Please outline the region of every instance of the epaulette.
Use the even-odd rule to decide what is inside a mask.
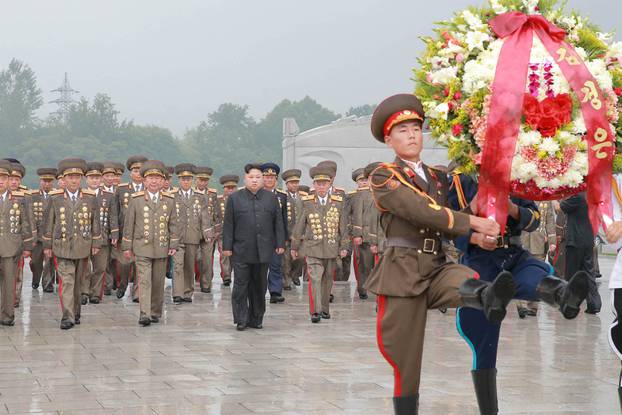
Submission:
[[[24,191],[28,190],[28,187],[24,185],[19,185],[19,189]]]
[[[107,190],[103,188],[100,188],[100,191],[104,193],[110,194],[114,194],[114,192],[112,191]]]
[[[214,193],[217,194],[217,189],[213,188],[208,188],[208,190],[210,193]]]
[[[237,190],[242,190],[246,187],[244,186],[240,186],[242,187],[238,187]]]
[[[174,194],[175,194],[179,192],[179,189],[174,187],[171,191],[170,191],[167,193]]]
[[[307,196],[303,196],[302,199],[304,201],[310,201],[315,199],[315,196],[313,195],[305,195]]]
[[[24,197],[26,192],[17,190],[18,191],[15,191],[11,192],[11,195],[17,197]]]
[[[32,190],[28,190],[23,193],[28,196],[32,196],[37,194],[39,190],[37,189],[30,189]]]
[[[370,190],[369,186],[364,186],[358,189],[357,190],[357,191]]]
[[[358,190],[352,190],[354,191],[350,191],[346,194],[351,195],[356,194]]]
[[[217,199],[219,199],[219,200],[224,198],[224,195],[219,195],[218,194]]]
[[[50,197],[51,196],[60,195],[64,194],[64,190],[62,189],[56,189],[49,192]]]
[[[96,196],[96,195],[95,191],[91,190],[92,189],[88,189],[84,188],[86,189],[81,189],[81,192],[84,194],[92,196]]]
[[[168,192],[164,191],[161,192],[163,197],[174,198],[174,195]]]
[[[333,189],[336,191],[340,191],[345,192],[345,189],[335,186],[333,186]]]
[[[132,198],[135,198],[140,196],[144,196],[145,192],[143,191],[138,191],[140,192],[136,192],[131,195]]]
[[[340,196],[335,195],[331,195],[331,200],[338,201],[338,202],[342,202],[343,200],[344,199]]]
[[[194,189],[192,189],[194,193],[195,191],[195,193],[204,195],[205,193],[205,191],[204,190],[200,190],[197,188],[193,188]]]
[[[125,183],[122,183],[117,186],[119,187],[129,187],[129,182]]]
[[[299,191],[300,196],[304,196],[303,197],[308,195],[308,193],[303,191]]]
[[[277,188],[276,191],[279,193],[287,195],[286,194],[288,193],[283,190]]]

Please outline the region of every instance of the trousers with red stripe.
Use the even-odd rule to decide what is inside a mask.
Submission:
[[[336,259],[332,258],[326,258],[306,257],[308,279],[309,283],[309,306],[310,314],[323,313],[321,312],[329,313],[330,298],[333,282],[333,277],[336,267]]]
[[[468,278],[473,277],[473,271],[456,264],[443,264],[430,280],[430,286],[418,296],[404,297],[378,295],[377,299],[378,305],[376,334],[378,346],[382,355],[392,367],[394,372],[394,397],[400,397],[412,396],[418,394],[420,383],[420,377],[424,338],[428,309],[453,308],[460,306],[462,302],[458,290],[461,284]]]

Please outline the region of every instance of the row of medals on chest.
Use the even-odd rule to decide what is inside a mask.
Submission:
[[[33,203],[32,201],[33,210],[33,214],[36,220],[39,221],[43,219],[43,211],[44,213],[43,201],[34,201]]]
[[[87,206],[82,206],[80,210],[73,212],[73,227],[74,231],[76,231],[76,222],[78,223],[80,232],[83,237],[87,238],[90,234],[91,221],[92,213]],[[67,224],[66,208],[62,206],[59,209],[59,216],[61,223],[61,238],[64,242],[67,238]],[[77,236],[77,232],[75,232],[74,232],[74,236]]]
[[[14,203],[9,211],[10,217],[9,215],[10,225],[10,233],[15,234],[20,233],[21,217],[21,212],[20,207],[18,203]],[[3,231],[4,229],[4,218],[0,218],[0,230]],[[2,234],[5,232],[1,232]]]
[[[329,243],[336,243],[336,238],[339,221],[339,211],[334,205],[326,212],[325,219],[325,225],[326,237]],[[307,216],[309,221],[313,235],[313,240],[322,240],[324,237],[323,226],[319,213],[311,213]]]
[[[158,222],[159,246],[168,246],[167,235],[167,227],[168,219],[169,215],[167,209],[168,209],[166,204],[162,204],[162,214],[158,217]],[[147,244],[150,242],[151,230],[150,224],[151,210],[149,206],[144,206],[143,218],[144,220],[143,233],[145,238],[144,243]]]

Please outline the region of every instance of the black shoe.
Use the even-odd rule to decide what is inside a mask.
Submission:
[[[88,296],[84,295],[82,295],[81,298],[81,303],[82,305],[86,305],[88,302]]]
[[[173,303],[177,305],[182,304],[183,300],[181,297],[174,297],[173,299]]]
[[[322,312],[321,314],[321,318],[324,319],[329,319],[331,318],[330,313],[326,312]]]
[[[285,286],[282,288],[286,291],[291,291],[292,289],[292,287],[290,286]]]
[[[368,299],[368,294],[366,293],[359,293],[359,299],[364,300]]]
[[[527,309],[527,316],[531,316],[533,317],[537,316],[537,310],[529,309]]]
[[[247,327],[255,329],[261,329],[263,328],[262,324],[253,324],[249,323],[248,322]]]
[[[65,321],[61,321],[60,327],[62,330],[66,330],[70,329],[74,327],[74,323],[68,320],[63,320]]]
[[[5,326],[14,326],[15,323],[13,319],[12,321],[0,321],[0,325]]]
[[[311,322],[314,323],[319,323],[321,321],[321,317],[320,314],[316,313],[313,313],[311,317]]]
[[[294,281],[293,279],[293,284],[296,286],[300,286],[301,284],[300,280],[299,279],[295,279]]]
[[[105,290],[104,293],[105,296],[111,296],[112,292],[111,290]]]
[[[98,304],[100,303],[100,299],[96,298],[92,298],[88,301],[92,304]]]
[[[118,299],[120,299],[124,297],[125,295],[125,290],[121,291],[123,290],[117,290],[116,295]]]
[[[417,415],[418,411],[418,403],[419,395],[417,394],[409,396],[401,397],[394,397],[393,399],[394,415]]]
[[[192,298],[182,298],[182,301],[186,303],[192,303]]]
[[[14,304],[14,308],[19,308],[20,304],[19,302],[15,302]]]
[[[329,301],[329,303],[333,303],[334,299],[334,295],[332,294],[330,294]]]
[[[80,319],[80,317],[76,317],[75,320],[75,325],[79,325],[81,324]]]
[[[131,301],[134,303],[139,303],[139,298],[135,298]]]
[[[144,327],[145,326],[149,326],[151,323],[151,319],[148,317],[141,317],[139,320],[138,324]]]
[[[46,287],[42,290],[47,293],[52,293],[54,292],[54,288],[52,287]]]
[[[38,283],[34,283],[33,282],[32,287],[33,290],[37,290],[39,286],[39,284]]]
[[[275,293],[271,293],[270,298],[270,303],[274,304],[277,303],[283,303],[285,300],[285,298],[280,295],[282,294]]]
[[[223,282],[223,286],[227,287],[231,285],[231,280],[224,280]]]
[[[159,318],[157,317],[151,317],[150,320],[151,323],[159,323]]]
[[[579,271],[567,282],[555,277],[551,276],[544,277],[537,286],[536,290],[540,298],[545,302],[554,306],[559,306],[560,311],[566,319],[574,319],[579,313],[581,303],[586,299],[589,289],[589,277],[587,273],[583,271]]]
[[[601,311],[598,309],[587,308],[585,311],[586,314],[590,314],[595,315],[599,313]]]
[[[475,391],[480,412],[481,415],[496,415],[498,412],[498,405],[496,379],[497,368],[488,369],[472,370],[472,378]]]
[[[482,310],[490,323],[500,323],[504,318],[506,314],[506,308],[513,297],[515,293],[515,286],[511,272],[506,271],[502,271],[495,279],[492,283],[476,279],[468,279],[460,286],[459,290],[464,306]]]
[[[204,293],[211,293],[211,289],[209,288],[201,288],[201,292]]]
[[[517,310],[519,318],[522,319],[526,318],[528,314],[528,309],[523,307],[518,307],[517,305]]]
[[[245,330],[247,326],[245,324],[239,323],[238,323],[236,327],[236,330],[239,331],[243,331]]]
[[[621,408],[622,408],[622,387],[619,386],[618,388],[618,392],[619,400]]]

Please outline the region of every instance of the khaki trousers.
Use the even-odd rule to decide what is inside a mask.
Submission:
[[[81,302],[81,282],[88,271],[88,258],[80,259],[67,259],[56,257],[57,267],[57,274],[59,278],[59,296],[61,304],[62,314],[62,321],[69,321],[73,323],[80,318]]]
[[[24,258],[21,256],[19,256],[18,268],[16,276],[15,287],[14,307],[18,307],[20,303],[22,290],[23,286],[23,276]]]
[[[304,259],[302,258],[293,259],[291,256],[291,241],[286,241],[285,252],[283,256],[283,287],[291,287],[292,281],[299,281],[303,269],[304,263]]]
[[[324,258],[306,257],[307,266],[307,270],[309,278],[309,308],[310,314],[325,312],[329,314],[330,295],[333,283],[333,277],[335,270],[336,262],[336,258]]]
[[[13,257],[4,257],[0,258],[0,320],[5,323],[10,323],[14,321],[15,283],[21,256],[18,255]]]
[[[218,243],[219,261],[221,270],[220,274],[223,281],[231,281],[232,268],[231,261],[230,257],[224,257],[222,254],[222,239],[218,239]]]
[[[43,246],[41,242],[38,242],[33,249],[30,262],[30,267],[32,274],[32,284],[37,286],[42,285],[44,289],[54,286],[54,267],[52,259],[46,259],[43,250]]]
[[[128,260],[120,250],[116,256],[117,286],[117,290],[121,290],[121,292],[125,292],[130,282],[133,282],[131,289],[131,294],[132,300],[138,299],[138,284],[136,281],[136,276],[137,272],[135,263],[133,259]]]
[[[367,291],[363,288],[367,278],[371,272],[374,266],[374,255],[371,251],[369,243],[364,243],[361,245],[353,247],[353,262],[355,275],[357,282],[357,289],[359,294],[366,294]]]
[[[200,259],[199,269],[200,271],[200,285],[201,289],[211,289],[212,285],[213,275],[213,265],[214,253],[216,241],[202,241],[200,245],[201,252],[199,257]]]
[[[194,291],[194,286],[195,262],[197,261],[200,247],[198,244],[185,244],[183,248],[182,247],[178,248],[174,256],[174,268],[172,294],[173,297],[191,298]]]
[[[107,267],[109,262],[110,250],[110,246],[102,246],[96,255],[90,257],[91,267],[91,272],[87,274],[82,286],[82,294],[88,296],[90,299],[95,298],[101,301],[105,289],[111,289],[106,284]]]
[[[140,318],[146,317],[149,318],[160,318],[162,314],[164,298],[164,293],[166,266],[168,258],[151,258],[136,256],[135,261],[137,273],[136,272],[140,310]]]

